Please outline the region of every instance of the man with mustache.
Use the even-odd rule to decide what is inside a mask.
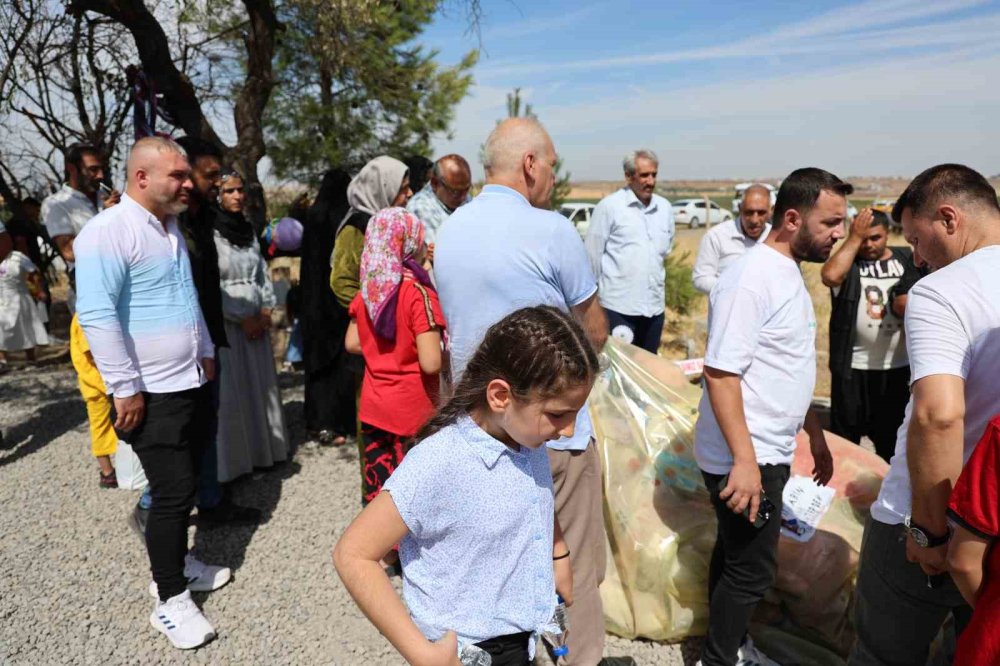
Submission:
[[[599,301],[606,313],[611,334],[655,354],[658,350],[664,322],[665,300],[665,259],[672,248],[675,226],[671,204],[664,197],[654,194],[658,170],[658,157],[650,150],[636,150],[623,160],[626,186],[605,198],[596,206],[586,237],[585,244],[592,268],[597,279]]]
[[[766,239],[769,233],[772,210],[770,189],[760,184],[755,184],[745,190],[740,205],[740,214],[738,219],[716,225],[706,232],[702,239],[692,273],[692,280],[695,288],[708,295],[722,273],[727,268],[758,243]]]
[[[212,639],[216,632],[192,600],[190,591],[212,591],[230,581],[230,569],[203,564],[188,554],[187,537],[188,518],[194,506],[199,462],[210,437],[211,397],[208,384],[215,376],[215,350],[195,291],[186,247],[176,217],[188,208],[192,172],[183,149],[170,139],[149,136],[135,143],[127,163],[127,187],[121,203],[92,219],[72,244],[77,264],[78,318],[101,376],[114,401],[114,426],[132,446],[146,472],[153,501],[144,536],[158,599],[149,622],[178,648],[193,649]]]
[[[717,538],[709,569],[709,625],[701,662],[706,666],[730,666],[740,659],[762,662],[745,632],[754,608],[775,580],[783,489],[789,478],[797,431],[804,428],[809,436],[816,483],[825,484],[832,478],[833,462],[818,418],[810,408],[816,377],[815,318],[812,302],[800,271],[801,261],[824,262],[843,233],[848,196],[854,188],[823,169],[806,168],[793,171],[783,182],[776,198],[773,226],[765,241],[752,248],[723,274],[710,295],[704,390],[695,431],[695,455],[718,520]]]

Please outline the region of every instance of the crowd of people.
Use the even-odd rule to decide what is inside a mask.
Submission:
[[[586,403],[609,335],[656,354],[665,322],[665,263],[676,237],[671,203],[655,192],[660,160],[652,150],[633,150],[622,162],[625,186],[600,201],[583,242],[567,219],[548,209],[555,181],[556,147],[537,119],[517,118],[499,123],[483,144],[485,184],[474,198],[470,164],[458,154],[431,161],[377,156],[353,175],[342,169],[329,170],[302,218],[300,281],[289,300],[305,382],[304,421],[310,439],[334,447],[356,442],[361,466],[359,514],[333,549],[334,565],[360,609],[411,664],[455,664],[470,645],[487,652],[496,666],[529,664],[560,603],[569,626],[557,664],[599,664],[604,651],[604,618],[599,588],[606,568],[601,463]],[[703,396],[695,429],[695,456],[719,524],[708,576],[709,625],[700,664],[768,664],[746,633],[755,607],[775,580],[783,496],[799,430],[808,435],[814,482],[824,486],[836,472],[819,416],[811,407],[816,375],[816,316],[799,266],[818,261],[830,296],[831,431],[857,443],[867,436],[890,469],[865,529],[854,612],[857,637],[850,664],[925,664],[932,641],[950,614],[959,635],[955,664],[991,664],[999,660],[1000,558],[990,546],[999,533],[1000,399],[991,382],[1000,353],[1000,204],[987,179],[967,167],[947,163],[927,170],[911,181],[889,216],[867,208],[848,218],[849,184],[821,168],[798,168],[784,179],[775,197],[761,184],[744,190],[737,218],[710,229],[701,241],[692,280],[709,298]],[[217,634],[189,593],[216,590],[231,580],[229,568],[199,562],[188,550],[188,519],[196,506],[199,529],[261,521],[260,511],[228,500],[226,483],[287,459],[290,452],[270,336],[278,300],[258,235],[244,213],[244,182],[213,145],[193,138],[139,139],[128,155],[124,193],[106,187],[99,152],[85,145],[66,151],[66,184],[43,202],[21,208],[40,219],[70,274],[70,348],[104,488],[117,485],[112,456],[123,442],[139,459],[149,484],[128,519],[148,550],[155,604],[149,622],[178,648],[197,648]],[[25,350],[44,343],[48,289],[36,266],[37,239],[16,224],[0,233],[0,350]],[[893,220],[911,248],[887,245]],[[390,584],[390,575],[402,575],[404,605]]]

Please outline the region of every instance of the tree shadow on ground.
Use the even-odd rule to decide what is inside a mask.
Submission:
[[[245,561],[246,551],[260,526],[268,521],[280,501],[284,482],[298,473],[301,469],[301,465],[292,459],[276,465],[266,472],[256,472],[244,476],[227,485],[227,493],[234,503],[260,509],[262,513],[261,525],[231,526],[221,526],[210,529],[200,528],[195,532],[195,549],[196,557],[204,561],[223,565],[237,571]]]
[[[283,482],[301,471],[301,464],[295,460],[296,453],[306,439],[302,416],[302,401],[284,401],[283,410],[289,446],[288,460],[265,470],[257,470],[225,485],[227,495],[235,503],[260,509],[262,513],[262,525],[268,521],[281,499]],[[225,565],[234,570],[240,569],[245,560],[246,551],[260,525],[243,526],[221,526],[210,529],[198,528],[195,537],[196,556],[204,561]],[[281,387],[286,390],[295,386],[295,376],[284,374],[279,375]]]
[[[67,432],[74,429],[86,421],[86,411],[79,393],[74,389],[54,388],[42,382],[27,384],[4,383],[0,388],[0,404],[10,405],[14,402],[36,406],[30,417],[4,429],[3,440],[0,444],[0,467],[6,466],[38,451]]]

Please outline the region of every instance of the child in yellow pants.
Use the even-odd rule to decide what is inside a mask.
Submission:
[[[100,469],[100,488],[116,488],[118,484],[111,458],[117,449],[118,439],[111,420],[111,401],[107,393],[105,385],[89,350],[89,346],[75,314],[70,326],[70,351],[72,362],[78,375],[78,385],[87,409],[92,446],[92,453],[97,459]]]

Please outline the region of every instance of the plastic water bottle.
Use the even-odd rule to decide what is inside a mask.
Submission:
[[[552,655],[556,658],[562,657],[568,655],[569,649],[565,642],[567,629],[566,618],[566,609],[564,601],[561,596],[557,595],[557,603],[552,617],[550,621],[543,631],[542,636],[547,643],[552,647]]]
[[[492,662],[491,655],[480,647],[470,643],[461,650],[459,657],[462,666],[491,666]]]

